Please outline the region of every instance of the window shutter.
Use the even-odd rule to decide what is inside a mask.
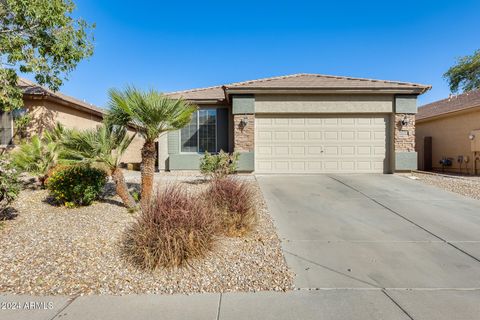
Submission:
[[[13,122],[12,113],[10,112],[4,112],[0,111],[0,145],[8,145],[12,143]]]
[[[218,150],[217,151],[223,150],[223,151],[227,152],[229,151],[228,144],[228,124],[229,120],[228,115],[228,109],[224,108],[220,108],[218,109],[217,110],[217,146]]]

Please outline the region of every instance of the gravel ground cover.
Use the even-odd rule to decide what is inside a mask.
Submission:
[[[405,176],[412,176],[418,178],[418,181],[441,188],[442,189],[460,194],[469,197],[480,200],[480,177],[474,176],[461,176],[455,175],[449,176],[445,174],[434,174],[417,172],[413,172],[410,174],[405,174]]]
[[[293,274],[289,271],[282,253],[279,240],[255,178],[249,177],[256,191],[259,209],[259,220],[256,229],[245,238],[219,238],[213,252],[206,259],[193,261],[189,267],[166,270],[146,271],[138,270],[121,259],[120,240],[123,230],[133,221],[135,214],[128,213],[116,196],[108,196],[89,207],[70,209],[52,206],[45,201],[48,193],[44,190],[24,190],[14,204],[14,218],[3,222],[0,232],[0,292],[6,293],[42,295],[65,295],[153,293],[187,293],[273,290],[280,291],[293,289]],[[194,177],[179,179],[169,176],[168,181],[175,181],[194,191],[207,187],[206,183]],[[136,180],[137,176],[133,173],[128,180]],[[157,182],[164,178],[157,176]]]

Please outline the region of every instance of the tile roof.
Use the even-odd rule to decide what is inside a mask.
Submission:
[[[207,99],[221,100],[225,98],[224,88],[227,91],[238,90],[279,89],[329,89],[333,90],[340,89],[383,89],[400,90],[406,89],[417,90],[420,94],[430,89],[430,86],[413,83],[393,81],[347,77],[302,73],[297,74],[267,78],[255,80],[226,84],[223,86],[218,86],[181,91],[173,92],[167,94],[173,97],[182,97],[186,99],[197,100]]]
[[[465,110],[467,109],[480,107],[480,89],[468,92],[458,95],[451,96],[448,98],[441,100],[419,107],[416,116],[416,120],[422,120],[454,112]]]
[[[167,95],[173,98],[178,98],[182,97],[186,99],[193,100],[223,100],[225,97],[225,93],[222,85],[218,86],[194,89],[167,93]]]
[[[99,115],[102,115],[106,113],[106,110],[72,97],[59,92],[55,92],[49,89],[31,81],[23,78],[19,78],[18,85],[22,90],[25,95],[40,96],[50,97],[72,104],[76,107],[84,110],[91,113],[95,113]]]

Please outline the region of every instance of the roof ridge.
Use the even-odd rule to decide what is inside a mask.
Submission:
[[[232,88],[238,86],[251,84],[272,81],[281,79],[285,79],[306,76],[319,77],[337,79],[364,81],[377,82],[389,84],[406,85],[417,87],[424,87],[423,85],[416,83],[410,82],[406,82],[394,80],[384,80],[368,78],[364,78],[347,76],[342,76],[321,74],[311,73],[294,73],[296,74],[283,75],[264,78],[258,79],[235,82],[230,83],[222,85],[218,85],[206,87],[183,90],[175,91],[167,93],[168,95],[186,93],[197,92],[206,90],[226,87],[230,87]],[[425,86],[430,88],[432,86]]]
[[[167,92],[166,94],[168,95],[179,94],[177,93],[195,92],[202,91],[212,89],[221,88],[225,85],[216,85],[214,86],[204,87],[191,89],[175,91],[171,92]]]
[[[233,86],[246,84],[251,83],[265,82],[268,81],[289,78],[303,76],[309,76],[338,79],[367,81],[378,82],[395,84],[406,85],[417,86],[421,86],[420,84],[411,82],[407,82],[395,80],[385,80],[369,78],[354,77],[348,76],[342,76],[322,74],[310,73],[298,73],[296,74],[286,75],[266,78],[233,83],[226,85],[227,86]]]
[[[386,80],[370,78],[357,77],[347,76],[325,75],[327,74],[313,74],[315,75],[323,77],[332,78],[342,79],[353,80],[370,81],[374,82],[378,82],[407,85],[418,86],[420,85],[417,83],[409,82],[394,80]]]
[[[291,78],[308,75],[313,75],[315,74],[301,73],[298,73],[294,74],[277,76],[270,77],[243,81],[226,84],[225,86],[232,86],[241,85],[249,83],[254,83],[263,82],[281,79]]]
[[[206,87],[196,88],[192,89],[182,90],[170,92],[166,93],[169,95],[181,93],[194,92],[202,91],[212,89],[221,88],[225,86],[237,85],[247,83],[256,82],[267,81],[271,80],[287,78],[300,76],[304,75],[308,75],[310,74],[303,73],[299,73],[297,74],[285,75],[258,79],[241,81],[239,82],[228,83],[228,84],[217,85]]]

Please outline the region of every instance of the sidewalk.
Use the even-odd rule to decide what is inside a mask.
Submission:
[[[0,310],[0,320],[50,320],[54,319],[71,320],[105,320],[112,319],[119,320],[142,319],[210,319],[215,320],[240,319],[279,320],[283,319],[374,320],[404,320],[415,319],[430,320],[477,319],[480,314],[480,306],[476,303],[480,297],[480,290],[392,290],[370,289],[332,289],[330,290],[298,290],[285,293],[271,292],[182,295],[145,295],[62,297],[37,297],[6,295],[0,296],[1,308],[5,307],[5,303],[19,302],[22,308],[35,307],[31,302],[37,302],[36,308],[51,305],[52,309],[44,310]]]

